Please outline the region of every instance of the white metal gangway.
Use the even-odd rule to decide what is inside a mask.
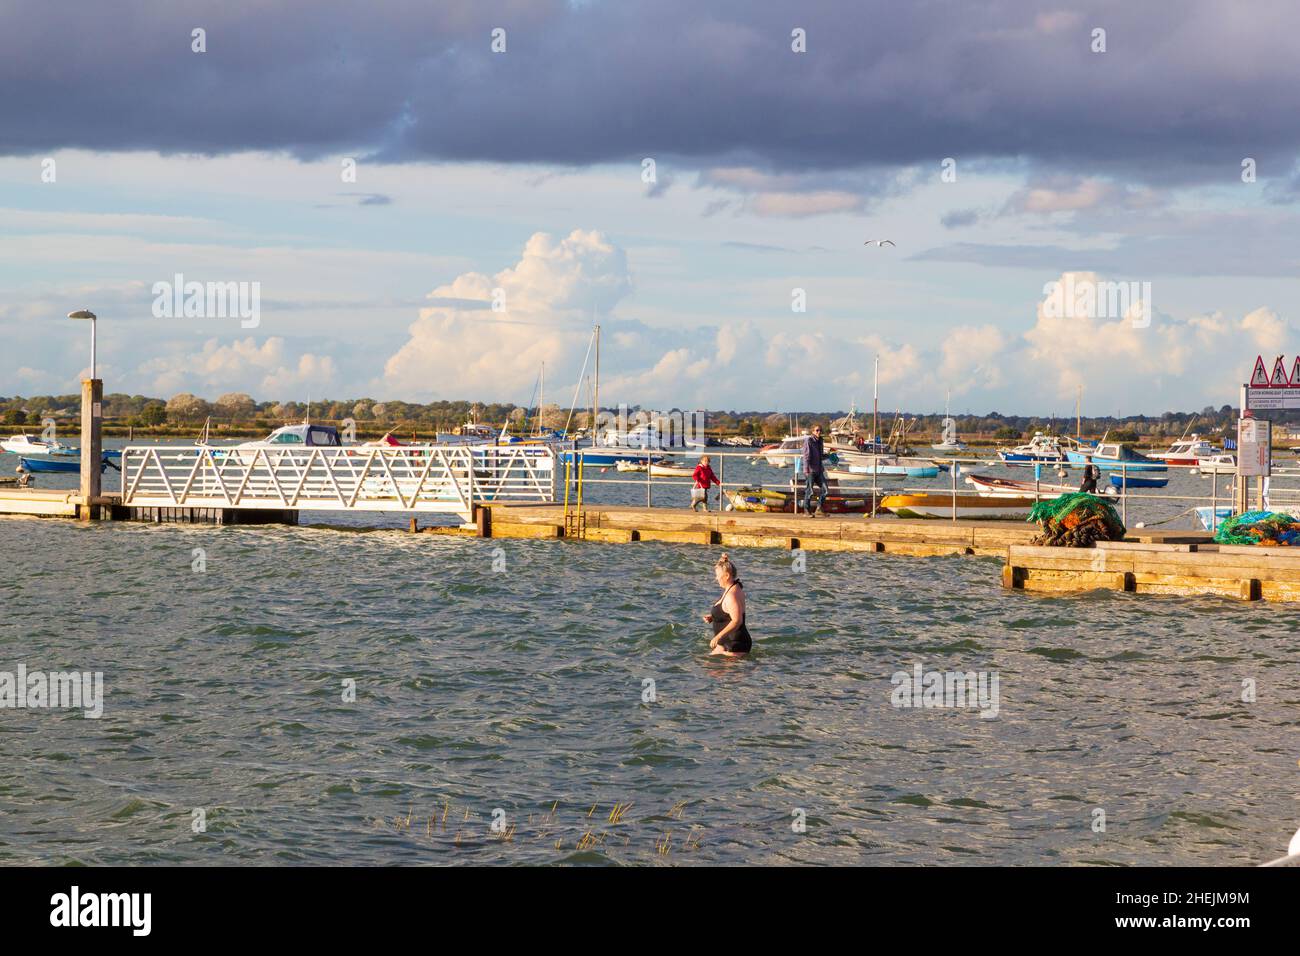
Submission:
[[[486,502],[554,502],[556,472],[554,451],[546,445],[431,445],[299,447],[132,446],[122,450],[122,505],[141,507],[169,507],[430,512],[453,513],[472,521],[474,505]]]

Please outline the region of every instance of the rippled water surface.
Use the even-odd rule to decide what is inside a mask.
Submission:
[[[335,527],[220,529],[0,519],[0,668],[103,670],[107,687],[106,715],[96,722],[68,712],[0,710],[0,754],[12,770],[0,784],[0,862],[528,862],[1251,863],[1279,854],[1296,822],[1298,686],[1295,614],[1286,607],[1108,593],[1056,598],[1001,592],[996,560],[812,554],[802,575],[781,551],[737,549],[758,650],[744,663],[709,658],[700,613],[716,598],[706,549],[652,544],[631,546],[453,539],[366,528],[404,526],[402,515],[310,516]],[[894,709],[890,676],[919,662],[924,670],[996,672],[1000,716],[985,721],[974,710]],[[643,478],[595,472],[620,484],[587,484],[589,499],[645,503]],[[788,473],[729,459],[726,478],[780,486]],[[1134,498],[1129,521],[1172,518],[1191,503]],[[1170,492],[1207,494],[1211,479],[1174,472]],[[685,496],[684,489],[656,480],[657,505]],[[40,476],[44,487],[75,486],[75,476]],[[1242,680],[1255,681],[1257,701],[1241,702]],[[192,832],[194,809],[205,811],[206,833]],[[356,703],[342,701],[344,680],[356,681]],[[206,572],[193,571],[193,548],[205,550]],[[1106,813],[1105,833],[1093,831],[1098,807]],[[507,833],[491,831],[497,809]]]
[[[103,670],[106,713],[97,721],[66,711],[0,710],[0,862],[452,864],[456,862],[1246,864],[1280,855],[1296,825],[1300,691],[1294,608],[1114,593],[1058,598],[1002,592],[997,560],[809,553],[806,574],[793,573],[788,552],[737,549],[757,650],[747,662],[709,658],[700,614],[718,595],[709,571],[717,551],[690,546],[501,541],[328,528],[208,528],[0,518],[0,668]],[[1000,678],[1000,715],[989,721],[973,710],[894,709],[890,676],[919,662],[928,670],[995,670]],[[1258,702],[1241,702],[1242,680],[1255,680]],[[191,832],[194,808],[206,811],[206,833]],[[206,572],[192,571],[193,548],[205,549]],[[342,701],[343,680],[356,680],[356,703]],[[504,810],[505,837],[490,830],[495,809]],[[1106,832],[1093,832],[1094,808],[1106,811]],[[655,702],[642,703],[646,679],[654,680]],[[630,804],[617,823],[608,821],[615,804]]]

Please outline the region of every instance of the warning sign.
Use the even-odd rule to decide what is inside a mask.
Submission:
[[[1275,362],[1269,384],[1272,387],[1287,387],[1292,383],[1288,379],[1284,361],[1282,356],[1278,356]]]
[[[1269,377],[1261,356],[1258,356],[1249,383],[1250,387],[1269,387]]]

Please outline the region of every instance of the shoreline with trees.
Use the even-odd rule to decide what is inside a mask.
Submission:
[[[168,398],[112,393],[103,398],[104,433],[109,436],[194,437],[209,418],[214,436],[258,437],[281,425],[304,420],[309,410],[306,402],[258,401],[246,393],[227,393],[212,401],[184,392]],[[450,432],[469,421],[498,425],[536,421],[538,409],[497,402],[445,401],[414,403],[397,400],[382,401],[366,398],[311,401],[310,419],[335,425],[351,418],[359,437],[377,437],[390,431],[404,439],[432,440],[438,432]],[[1082,438],[1108,436],[1120,442],[1163,443],[1190,431],[1213,437],[1234,436],[1238,410],[1226,405],[1194,412],[1166,412],[1157,416],[1085,416],[1081,423]],[[795,426],[806,427],[846,416],[847,409],[788,412],[753,410],[704,410],[706,430],[710,436],[738,436],[778,440]],[[1075,417],[1004,415],[995,411],[982,415],[952,415],[960,438],[973,445],[1025,440],[1036,432],[1064,435],[1075,433]],[[0,397],[0,433],[31,431],[52,418],[58,428],[75,433],[80,423],[80,396],[71,394]],[[886,432],[897,417],[908,423],[908,438],[917,442],[940,435],[943,425],[943,413],[881,413],[881,430]],[[569,412],[550,403],[541,409],[541,424],[548,428],[564,428]],[[571,428],[587,427],[590,409],[573,411]],[[1300,413],[1277,414],[1275,423],[1300,422]],[[629,415],[643,410],[642,406],[630,406]]]

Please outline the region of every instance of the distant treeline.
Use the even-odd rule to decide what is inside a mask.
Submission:
[[[164,398],[114,393],[103,398],[105,425],[160,432],[194,429],[210,417],[218,431],[262,430],[307,417],[307,403],[259,401],[244,393],[229,393],[210,402],[187,392]],[[428,432],[449,431],[471,420],[496,425],[509,421],[535,420],[538,409],[523,409],[513,404],[448,401],[418,403],[357,399],[312,401],[309,414],[313,421],[338,422],[352,418],[363,433],[388,430]],[[1095,437],[1107,433],[1118,441],[1174,438],[1189,429],[1204,435],[1232,434],[1238,413],[1230,404],[1217,408],[1207,407],[1198,412],[1167,412],[1157,416],[1084,416],[1081,425],[1082,434]],[[704,412],[708,431],[713,434],[779,438],[796,424],[801,428],[843,417],[847,410],[784,412],[757,410],[717,410]],[[966,440],[1007,440],[1030,436],[1035,432],[1074,434],[1076,419],[989,413],[981,415],[952,415],[959,438]],[[0,422],[9,427],[36,427],[49,417],[62,426],[75,426],[79,418],[79,394],[0,397]],[[542,424],[547,427],[586,427],[590,415],[583,409],[570,413],[554,404],[541,409]],[[908,436],[939,435],[944,415],[903,413],[899,416],[909,423]],[[1300,412],[1271,414],[1275,422],[1300,424]],[[888,434],[896,415],[881,415],[881,431]],[[869,424],[870,415],[859,414],[859,420]],[[635,405],[629,413],[643,410]]]

